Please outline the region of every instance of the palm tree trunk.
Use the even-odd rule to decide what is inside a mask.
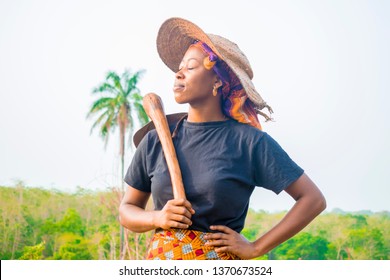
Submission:
[[[125,126],[123,122],[119,122],[120,134],[120,146],[121,166],[121,195],[123,198],[124,192],[124,180],[123,182],[124,176],[124,160],[125,148],[124,150],[125,144]],[[120,225],[120,257],[121,261],[123,259],[125,254],[124,237],[124,229],[122,225]]]

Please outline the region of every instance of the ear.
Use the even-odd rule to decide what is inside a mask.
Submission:
[[[220,79],[216,79],[218,80],[214,83],[214,87],[218,88],[222,86],[222,81]]]

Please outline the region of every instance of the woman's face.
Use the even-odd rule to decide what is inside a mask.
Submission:
[[[207,70],[204,66],[203,61],[206,56],[203,51],[191,45],[185,54],[177,72],[175,76],[175,81],[173,89],[176,102],[180,104],[187,103],[194,105],[198,103],[207,102],[207,99],[213,98],[212,92],[214,85],[218,80],[217,75],[211,70]]]

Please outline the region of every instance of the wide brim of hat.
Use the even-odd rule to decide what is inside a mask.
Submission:
[[[220,55],[209,37],[203,30],[193,23],[187,20],[180,18],[170,18],[162,24],[159,30],[157,38],[157,49],[160,56],[163,61],[173,72],[177,72],[182,59],[190,45],[193,44],[194,40],[198,40],[206,43],[219,57]]]
[[[151,121],[149,123],[148,123],[136,132],[133,137],[133,142],[136,148],[139,144],[146,134],[150,131],[156,128],[155,127],[154,123]],[[176,125],[178,121],[188,114],[183,112],[181,113],[170,114],[166,115],[166,116],[169,127],[170,126]]]
[[[229,55],[224,53],[226,50],[221,49],[221,52],[217,46],[224,40],[229,41],[226,39],[216,35],[206,33],[199,27],[195,24],[187,20],[180,18],[170,18],[162,24],[159,30],[157,38],[157,49],[160,57],[165,64],[175,73],[179,70],[179,66],[184,56],[190,45],[194,43],[195,39],[201,41],[207,44],[219,58],[223,60],[232,70],[236,74],[249,98],[255,105],[256,109],[260,110],[264,108],[266,104],[260,95],[256,90],[252,82],[253,73],[250,67],[243,70],[242,66],[229,59]]]

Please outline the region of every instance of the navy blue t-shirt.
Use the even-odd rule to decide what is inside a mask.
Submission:
[[[250,198],[255,186],[264,187],[278,194],[301,176],[303,171],[287,154],[274,139],[266,133],[250,126],[233,120],[217,122],[193,123],[185,120],[174,139],[174,144],[182,174],[186,195],[196,212],[192,217],[191,229],[208,232],[210,225],[226,225],[239,233],[243,228]],[[151,192],[156,210],[161,210],[169,199],[173,199],[172,187],[168,169],[156,131],[152,129],[143,139],[138,147],[125,177],[125,182],[132,187],[144,192]]]

